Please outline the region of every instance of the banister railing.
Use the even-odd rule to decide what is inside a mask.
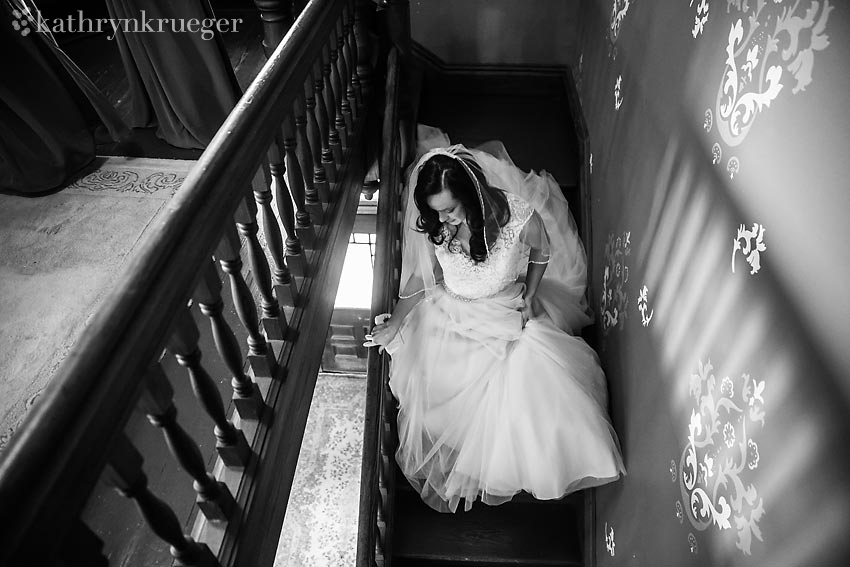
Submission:
[[[391,564],[392,521],[394,488],[394,449],[397,444],[395,426],[395,407],[388,383],[389,370],[387,357],[373,348],[368,355],[367,387],[357,547],[357,567],[381,567]],[[393,47],[388,58],[380,172],[380,181],[372,303],[372,318],[379,314],[391,311],[398,290],[400,258],[400,199],[403,181],[401,167],[401,145],[399,123],[399,83],[400,73],[398,52]]]
[[[354,220],[363,172],[362,146],[368,89],[365,32],[358,29],[360,10],[374,9],[372,2],[357,0],[311,0],[285,34],[143,242],[36,405],[9,444],[0,461],[0,565],[104,565],[99,539],[79,518],[98,480],[106,477],[138,507],[152,531],[168,543],[179,565],[272,565],[347,243]],[[143,457],[123,429],[137,405],[163,433],[176,461],[186,472],[186,490],[194,484],[199,509],[190,538],[172,508],[152,492],[142,468]],[[179,423],[172,387],[158,358],[165,347],[186,370],[194,392],[215,436],[215,465],[210,473],[197,443]],[[219,356],[231,375],[233,414],[201,357],[197,321],[186,304],[192,299],[210,325],[217,352],[204,353],[206,359]],[[222,288],[228,287],[248,345],[241,344],[223,316]],[[257,288],[259,307],[243,275],[242,257],[246,257]],[[227,285],[223,286],[213,256],[225,274]],[[258,236],[261,223],[265,248]]]

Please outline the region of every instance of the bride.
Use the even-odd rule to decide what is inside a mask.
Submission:
[[[456,511],[461,498],[468,511],[477,497],[491,506],[508,501],[522,490],[539,499],[556,499],[568,493],[616,480],[624,471],[618,441],[607,414],[607,385],[596,354],[576,333],[591,321],[584,295],[586,283],[586,257],[568,206],[555,180],[545,172],[525,174],[514,165],[499,142],[473,149],[451,144],[443,132],[420,125],[420,158],[412,170],[407,189],[402,273],[399,300],[390,318],[374,328],[370,339],[392,356],[390,386],[399,403],[397,463],[426,503],[440,512]]]

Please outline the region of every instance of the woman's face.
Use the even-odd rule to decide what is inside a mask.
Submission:
[[[460,225],[466,218],[466,213],[462,204],[452,193],[449,189],[444,188],[441,192],[430,196],[426,200],[430,208],[438,213],[440,222],[447,223],[453,225]]]

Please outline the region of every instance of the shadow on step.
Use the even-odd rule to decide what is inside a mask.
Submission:
[[[582,499],[581,494],[575,494],[556,501],[540,501],[525,493],[518,494],[513,500],[499,506],[489,506],[477,501],[470,511],[445,514],[434,511],[424,503],[399,472],[396,488],[393,564],[399,567],[466,565],[483,566],[511,565],[536,566],[577,566],[582,565],[580,543]]]

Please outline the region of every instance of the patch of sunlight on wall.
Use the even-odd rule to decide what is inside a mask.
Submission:
[[[339,287],[334,305],[338,308],[370,308],[373,278],[373,271],[369,244],[363,244],[349,243],[345,259]]]

